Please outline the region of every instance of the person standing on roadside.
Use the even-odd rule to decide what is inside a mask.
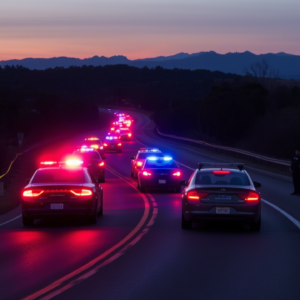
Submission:
[[[300,196],[300,150],[295,150],[295,155],[292,160],[291,166],[290,167],[290,171],[292,174],[293,179],[294,191],[291,195],[296,195],[296,194]],[[300,148],[300,147],[297,147],[297,149]]]

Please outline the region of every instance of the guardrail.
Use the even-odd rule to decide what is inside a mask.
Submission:
[[[206,142],[173,135],[171,135],[160,132],[158,127],[156,127],[157,134],[163,137],[181,142],[181,143],[190,144],[198,146],[215,150],[215,151],[229,154],[233,154],[241,158],[247,159],[253,162],[262,163],[268,166],[280,168],[283,171],[288,171],[291,163],[288,161],[265,156],[263,155],[253,153],[249,151],[223,146],[216,145],[210,144]]]

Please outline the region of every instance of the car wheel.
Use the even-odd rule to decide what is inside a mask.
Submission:
[[[34,219],[29,217],[25,217],[23,214],[22,219],[24,227],[25,226],[33,226],[34,224]]]
[[[254,231],[260,231],[261,225],[261,217],[259,220],[255,222],[251,222],[250,225],[251,230]]]
[[[97,212],[96,209],[92,216],[89,217],[88,222],[91,224],[96,224],[97,222]]]
[[[191,229],[192,227],[192,222],[190,221],[186,221],[182,213],[182,220],[181,225],[182,229]]]
[[[103,214],[103,201],[102,201],[100,210],[99,211],[97,215],[100,216],[104,215]]]

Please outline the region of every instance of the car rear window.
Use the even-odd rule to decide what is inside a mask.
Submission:
[[[199,171],[196,175],[195,184],[198,185],[234,185],[241,186],[246,185],[246,186],[250,185],[250,183],[248,177],[245,173],[238,171],[231,171],[230,174],[214,174],[213,171]]]
[[[150,153],[140,152],[137,157],[139,159],[146,159],[146,158],[154,155],[158,157],[162,157],[165,156],[161,153],[155,153],[157,152],[153,153],[155,152]]]
[[[147,160],[146,159],[145,168],[178,168],[178,167],[174,160],[169,161],[159,160],[153,161]]]
[[[84,169],[69,170],[71,169],[39,169],[35,174],[33,178],[31,183],[84,183],[89,182],[89,181],[83,170]]]
[[[95,159],[96,160],[100,160],[101,158],[98,152],[94,151],[86,152],[76,152],[78,151],[74,152],[74,154],[79,156],[80,157],[84,160],[91,160]]]

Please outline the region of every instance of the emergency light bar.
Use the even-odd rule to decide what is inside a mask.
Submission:
[[[208,163],[204,162],[202,163],[198,163],[198,169],[200,170],[205,167],[206,168],[212,167],[223,168],[228,168],[233,167],[238,168],[241,172],[244,168],[244,163]]]
[[[171,161],[172,159],[172,157],[159,157],[151,156],[146,158],[151,161],[163,160],[166,161]]]

